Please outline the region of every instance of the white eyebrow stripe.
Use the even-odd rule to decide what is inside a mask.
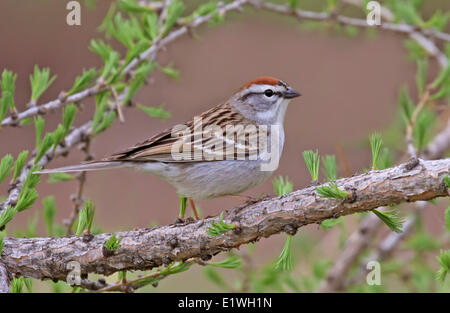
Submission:
[[[265,90],[270,89],[274,91],[275,92],[280,92],[285,90],[285,87],[281,85],[275,85],[277,86],[264,84],[262,85],[253,85],[247,89],[247,93],[263,93]]]

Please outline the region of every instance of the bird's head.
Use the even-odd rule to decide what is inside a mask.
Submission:
[[[262,124],[282,124],[288,103],[292,99],[301,95],[300,93],[289,86],[288,84],[281,80],[276,78],[264,76],[256,78],[246,83],[239,89],[237,93],[230,98],[230,104],[243,114],[246,118]]]

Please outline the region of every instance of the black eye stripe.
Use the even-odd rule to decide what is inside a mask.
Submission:
[[[281,96],[283,94],[280,92],[271,91],[273,92],[273,95]]]

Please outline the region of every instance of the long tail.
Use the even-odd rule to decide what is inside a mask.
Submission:
[[[96,161],[92,162],[83,164],[68,166],[52,169],[47,169],[39,171],[33,173],[42,174],[69,172],[92,171],[109,169],[122,168],[127,166],[124,162],[116,161]]]

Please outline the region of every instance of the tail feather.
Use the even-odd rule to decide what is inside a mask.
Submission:
[[[34,173],[39,174],[61,173],[62,172],[71,172],[92,171],[109,169],[122,168],[126,166],[124,162],[98,161],[83,164],[68,166],[52,169],[46,169],[34,172]]]

